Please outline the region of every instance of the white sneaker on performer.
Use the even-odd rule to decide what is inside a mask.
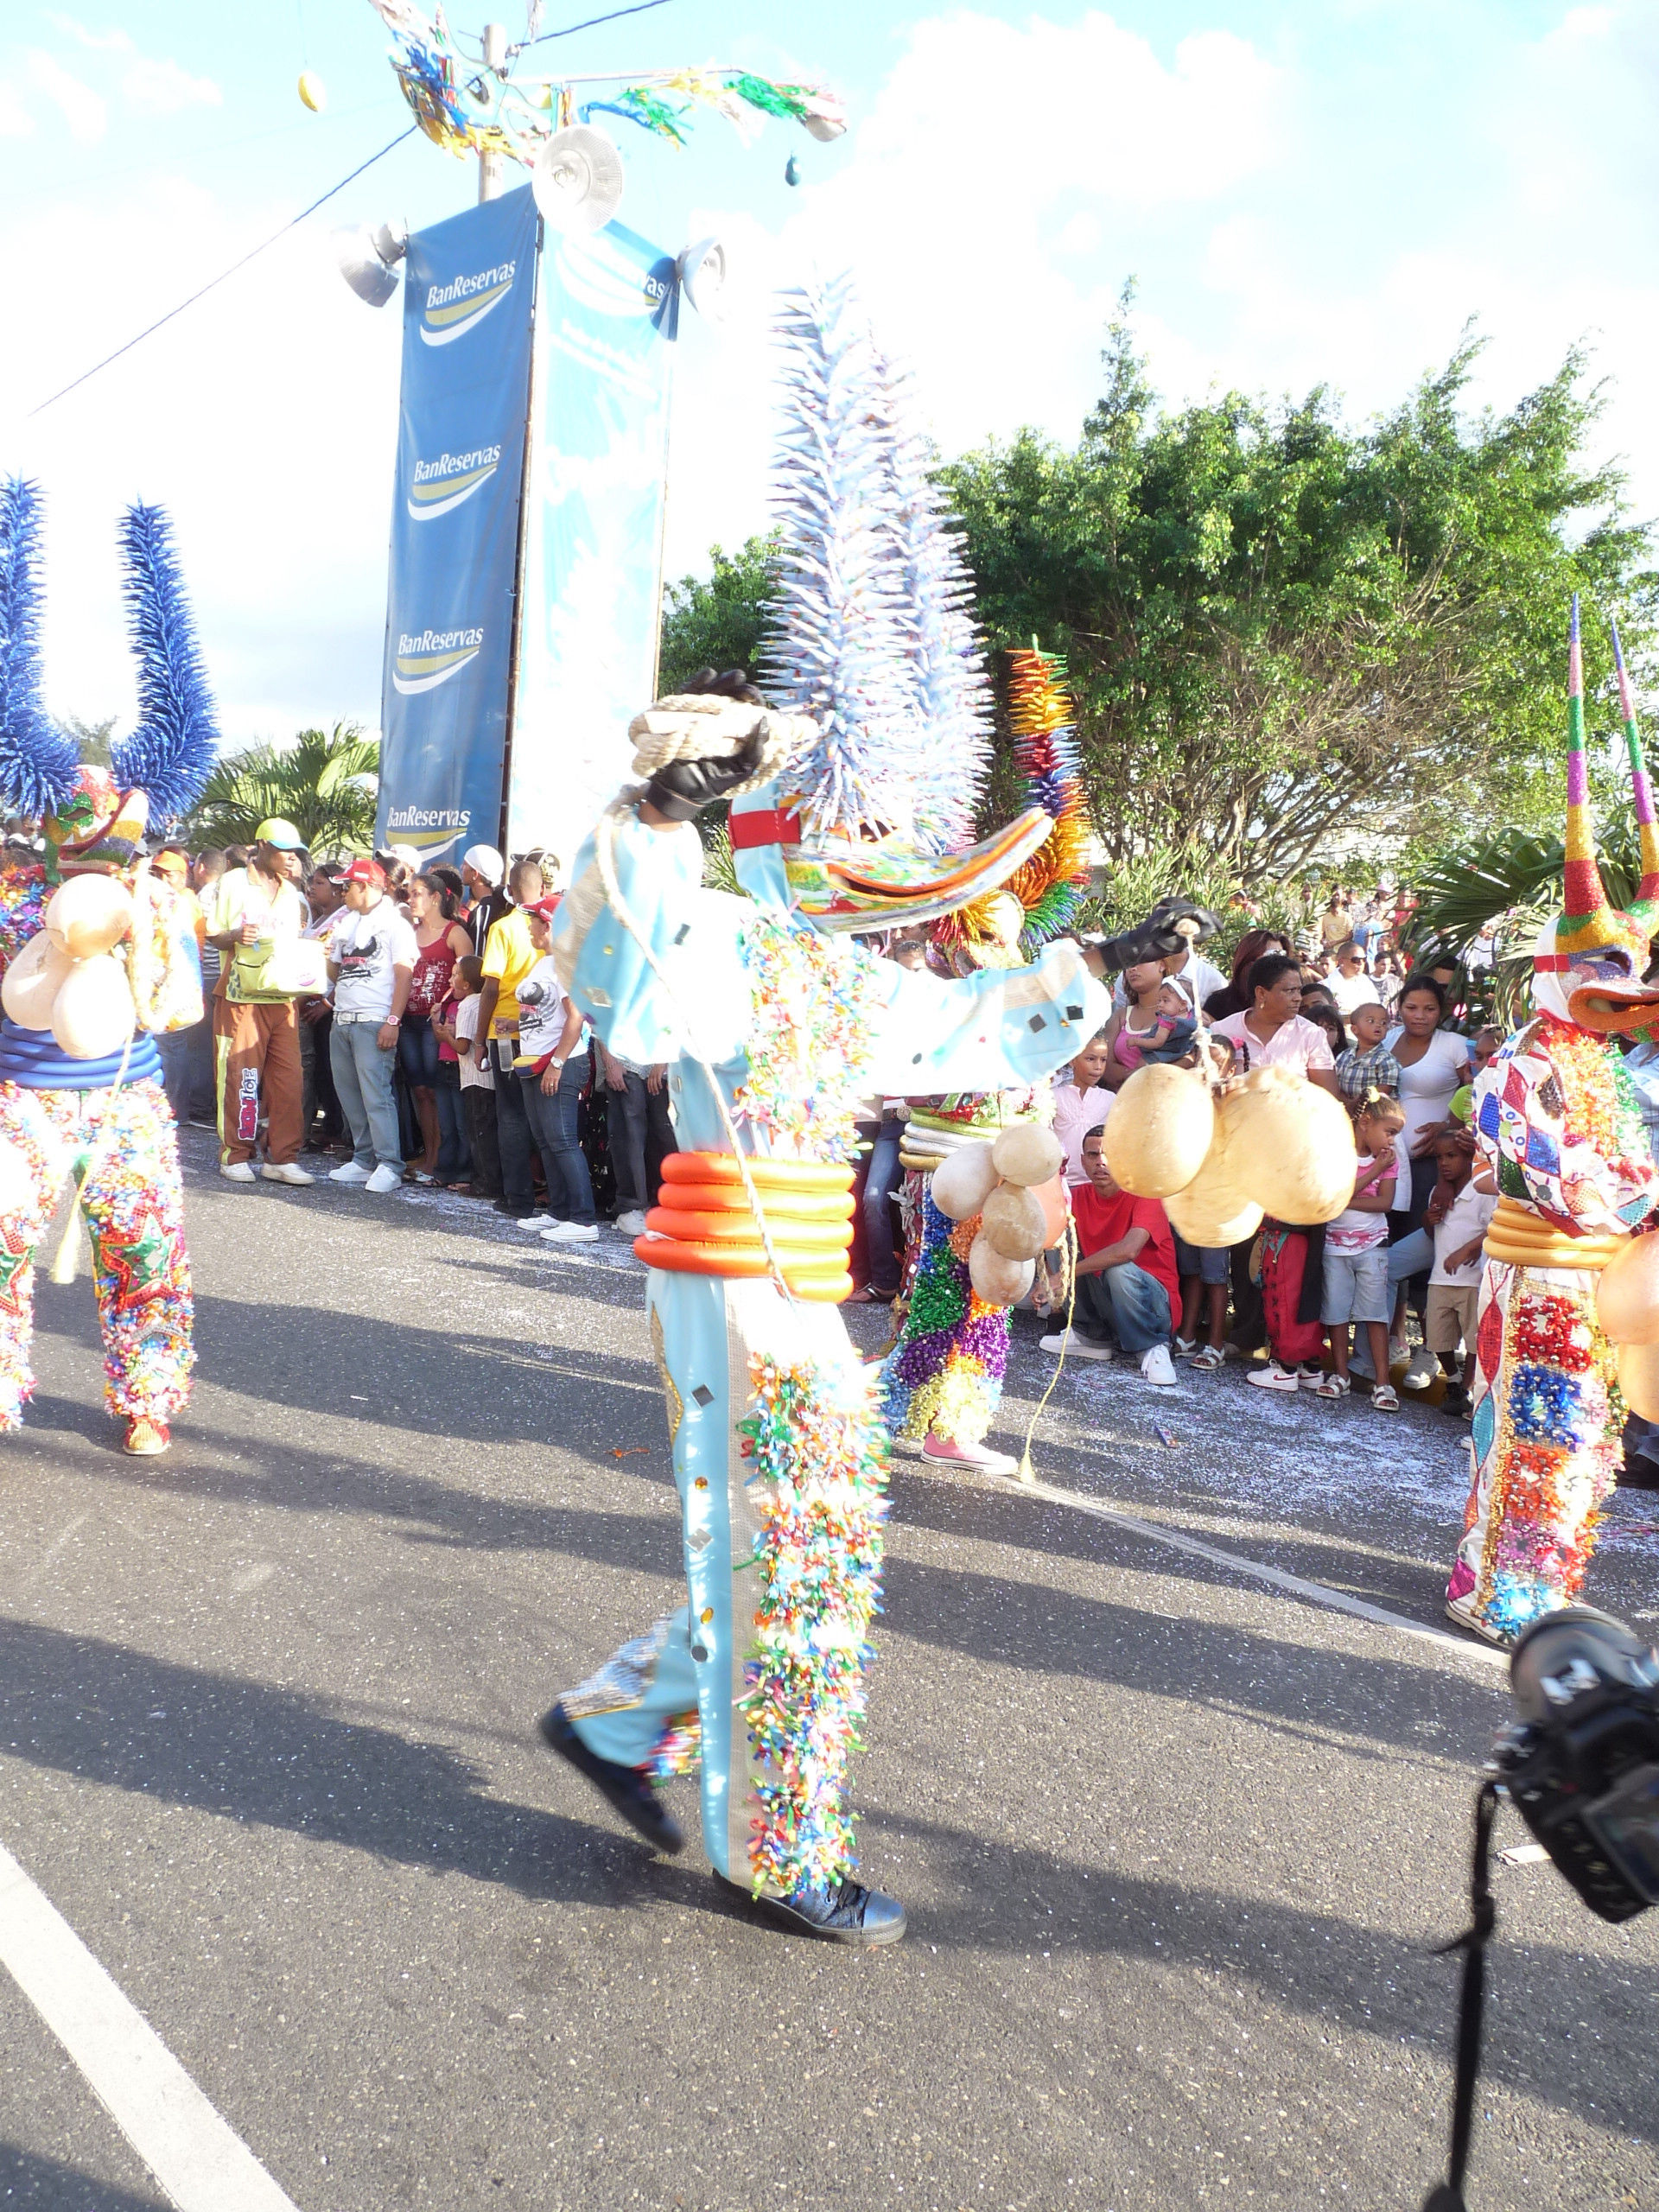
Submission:
[[[371,1180],[372,1171],[359,1166],[353,1160],[329,1172],[328,1179],[339,1184],[350,1185],[365,1185]]]
[[[221,1163],[219,1172],[223,1179],[240,1183],[251,1183],[256,1179],[254,1169],[248,1162]]]
[[[366,1194],[385,1195],[401,1188],[404,1179],[400,1170],[388,1162],[378,1165],[363,1185]]]
[[[1175,1387],[1177,1379],[1167,1346],[1156,1344],[1143,1355],[1141,1363],[1141,1371],[1143,1377],[1152,1386],[1161,1389]]]
[[[1080,1335],[1074,1327],[1044,1336],[1040,1340],[1040,1349],[1053,1355],[1064,1354],[1069,1357],[1104,1362],[1109,1362],[1113,1356],[1112,1348],[1109,1345],[1094,1342]]]
[[[296,1186],[311,1186],[317,1179],[294,1162],[273,1164],[268,1162],[263,1166],[261,1173],[263,1179]]]
[[[613,1225],[620,1233],[631,1237],[644,1234],[646,1228],[645,1214],[639,1210],[630,1210],[616,1216]]]
[[[569,1244],[598,1241],[599,1232],[596,1224],[579,1224],[569,1221],[556,1221],[542,1230],[543,1240],[557,1244]]]

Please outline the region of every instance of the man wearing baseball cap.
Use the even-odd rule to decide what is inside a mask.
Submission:
[[[474,952],[482,957],[491,927],[512,910],[513,903],[503,887],[506,868],[499,850],[480,843],[469,847],[461,857],[461,870],[464,888],[472,905],[467,925],[472,933]]]
[[[302,1141],[302,1067],[292,979],[281,972],[282,948],[298,944],[306,923],[305,905],[291,877],[305,842],[293,823],[273,817],[260,823],[247,866],[224,873],[206,896],[205,925],[208,940],[223,956],[213,1008],[216,1089],[222,1176],[235,1182],[251,1183],[263,1086],[267,1129],[264,1179],[308,1185],[315,1179],[296,1165]]]
[[[386,1194],[400,1186],[404,1166],[392,1081],[400,1027],[417,957],[415,931],[386,893],[387,874],[378,861],[359,855],[340,878],[345,905],[328,935],[327,952],[334,1007],[330,1039],[330,1061],[339,1100],[353,1141],[353,1159],[332,1171],[331,1181],[364,1186],[370,1194]]]

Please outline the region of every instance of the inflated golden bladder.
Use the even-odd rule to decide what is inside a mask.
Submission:
[[[1659,1421],[1659,1343],[1619,1343],[1615,1347],[1618,1376],[1621,1391],[1630,1409],[1643,1420]]]
[[[6,1015],[22,1028],[42,1031],[51,1027],[52,1011],[59,992],[73,963],[70,954],[54,943],[44,929],[28,942],[7,968],[0,986],[0,1003]]]
[[[982,1230],[975,1239],[969,1251],[969,1271],[973,1290],[985,1303],[1000,1306],[1013,1306],[1028,1292],[1034,1278],[1034,1261],[1011,1259],[1000,1251]]]
[[[1001,1132],[991,1147],[993,1166],[1004,1183],[1032,1189],[1049,1181],[1058,1174],[1064,1160],[1063,1147],[1051,1130],[1035,1123],[1018,1124]]]
[[[64,1052],[72,1058],[96,1059],[118,1052],[136,1027],[136,1009],[126,972],[114,958],[105,955],[73,962],[58,991],[51,1012],[51,1032]]]
[[[999,1178],[989,1142],[970,1144],[950,1154],[934,1168],[930,1192],[935,1206],[950,1219],[967,1222],[981,1212],[986,1202],[998,1185]]]
[[[43,918],[44,929],[53,943],[77,959],[109,952],[130,931],[135,916],[131,895],[119,881],[110,876],[90,874],[71,877],[59,887],[47,905]]]
[[[1285,1223],[1311,1226],[1332,1220],[1349,1205],[1357,1166],[1351,1121],[1335,1096],[1300,1074],[1277,1066],[1255,1070],[1222,1097],[1218,1116],[1236,1187],[1267,1213]]]
[[[1224,1125],[1218,1123],[1210,1151],[1196,1176],[1182,1189],[1164,1201],[1170,1224],[1186,1242],[1198,1247],[1215,1249],[1230,1246],[1254,1235],[1262,1218],[1264,1210],[1241,1186],[1233,1165],[1233,1155]]]
[[[1135,1071],[1123,1084],[1103,1129],[1103,1147],[1109,1173],[1121,1188],[1137,1197],[1166,1198],[1186,1188],[1203,1168],[1216,1133],[1216,1114],[1207,1082],[1194,1071],[1153,1064]]]
[[[987,1198],[982,1211],[982,1234],[1003,1257],[1014,1262],[1033,1261],[1044,1249],[1048,1239],[1047,1219],[1042,1204],[1033,1192],[1014,1185],[1001,1184]]]
[[[1600,1271],[1596,1289],[1598,1319],[1605,1335],[1616,1346],[1659,1346],[1659,1236],[1633,1236]]]

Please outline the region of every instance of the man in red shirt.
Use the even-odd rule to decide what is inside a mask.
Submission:
[[[1176,1380],[1168,1347],[1179,1299],[1179,1281],[1172,1234],[1162,1203],[1133,1197],[1115,1184],[1103,1157],[1102,1131],[1095,1128],[1082,1139],[1081,1161],[1089,1180],[1071,1192],[1079,1249],[1073,1327],[1042,1338],[1043,1350],[1097,1361],[1112,1357],[1112,1339],[1124,1352],[1140,1356],[1142,1376],[1156,1387],[1173,1388]]]

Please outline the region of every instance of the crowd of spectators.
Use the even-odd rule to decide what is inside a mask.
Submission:
[[[1224,974],[1177,923],[1179,901],[1123,939],[1080,939],[1087,959],[1116,983],[1111,1018],[1053,1086],[1078,1253],[1069,1330],[1058,1325],[1063,1270],[1039,1270],[1033,1297],[1046,1349],[1095,1361],[1123,1351],[1156,1387],[1173,1382],[1177,1357],[1205,1375],[1236,1357],[1257,1387],[1335,1398],[1358,1388],[1378,1411],[1397,1410],[1396,1377],[1465,1412],[1480,1243],[1494,1200],[1472,1172],[1470,1082],[1501,1041],[1491,1029],[1468,1033],[1457,968],[1408,969],[1398,949],[1405,902],[1352,903],[1338,890],[1304,931],[1246,929]],[[471,846],[454,868],[397,848],[314,868],[293,825],[272,819],[247,849],[158,851],[150,864],[187,894],[180,908],[201,958],[209,1011],[201,1025],[160,1039],[175,1113],[217,1128],[221,1174],[231,1182],[333,1183],[381,1197],[411,1181],[472,1198],[559,1245],[594,1242],[606,1220],[630,1236],[642,1232],[674,1135],[664,1065],[639,1066],[608,1052],[564,995],[548,949],[560,895],[552,857]],[[1162,1205],[1121,1192],[1110,1175],[1103,1133],[1118,1090],[1143,1065],[1193,1058],[1199,1013],[1227,1075],[1275,1067],[1338,1096],[1353,1121],[1357,1170],[1349,1208],[1323,1228],[1273,1221],[1226,1250],[1192,1247],[1173,1231]],[[870,1101],[853,1266],[861,1300],[890,1302],[902,1291],[901,1141],[906,1100]],[[875,947],[911,969],[946,968],[924,936],[902,934]]]
[[[644,1230],[664,1154],[675,1148],[664,1066],[640,1067],[607,1052],[563,995],[548,948],[557,902],[556,863],[544,852],[521,855],[509,870],[495,849],[475,844],[456,866],[422,867],[417,852],[397,848],[314,868],[295,825],[274,817],[260,824],[252,845],[199,853],[166,847],[150,862],[180,889],[181,925],[201,963],[207,1012],[202,1023],[159,1039],[174,1113],[217,1129],[221,1176],[231,1182],[334,1183],[381,1197],[412,1181],[474,1198],[560,1244],[595,1241],[602,1216],[631,1236]]]

